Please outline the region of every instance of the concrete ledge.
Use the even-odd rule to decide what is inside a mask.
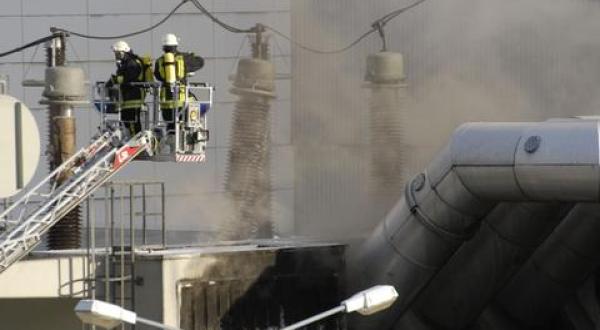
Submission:
[[[85,256],[66,256],[62,257],[37,259],[26,259],[16,263],[0,275],[0,298],[48,298],[71,297],[84,297],[85,284],[84,279],[87,273],[87,264]]]

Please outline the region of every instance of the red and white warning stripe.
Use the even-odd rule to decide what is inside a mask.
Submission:
[[[205,160],[205,154],[196,155],[194,154],[176,154],[176,162],[204,162]]]

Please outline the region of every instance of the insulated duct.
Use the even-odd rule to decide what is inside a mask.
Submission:
[[[501,292],[496,299],[496,306],[506,313],[511,319],[518,320],[524,327],[543,326],[557,315],[568,300],[600,264],[600,219],[600,204],[578,204],[550,237]]]
[[[364,245],[360,255],[350,265],[351,274],[356,274],[353,291],[377,284],[387,284],[394,285],[400,296],[390,309],[366,318],[358,318],[353,326],[358,329],[389,329],[395,320],[405,312],[422,289],[465,241],[473,235],[482,220],[499,201],[580,202],[599,201],[600,186],[598,120],[579,121],[528,123],[476,123],[466,124],[457,129],[450,143],[423,173],[416,176],[407,186],[405,195],[388,214]]]
[[[475,328],[479,330],[529,330],[521,326],[514,321],[508,318],[502,313],[496,309],[486,308],[480,317]]]
[[[522,266],[535,250],[540,245],[572,208],[572,204],[548,203],[501,203],[482,221],[482,225],[476,236],[467,242],[455,253],[444,267],[434,278],[418,297],[412,308],[426,323],[447,329],[462,329],[473,323],[486,306]],[[411,329],[410,325],[403,329]]]
[[[233,116],[227,174],[225,188],[230,200],[233,204],[231,217],[221,229],[221,238],[227,240],[238,240],[260,238],[271,238],[273,234],[273,226],[271,218],[270,135],[271,130],[270,115],[270,102],[275,96],[275,69],[273,63],[269,61],[268,46],[262,39],[262,33],[257,33],[253,48],[253,58],[244,58],[239,61],[236,75],[233,78],[233,84],[232,93],[238,95]]]
[[[370,186],[371,204],[374,210],[389,210],[402,192],[404,185],[404,159],[403,136],[404,106],[406,89],[403,57],[401,53],[385,52],[368,55],[367,62],[366,82],[365,87],[370,89],[369,135],[370,151]]]

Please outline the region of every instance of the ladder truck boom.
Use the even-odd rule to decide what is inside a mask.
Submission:
[[[150,131],[142,131],[123,144],[122,134],[120,130],[112,130],[103,133],[88,145],[80,150],[4,211],[0,216],[0,273],[25,256],[39,244],[43,235],[64,216],[83,201],[87,197],[144,151],[151,155],[155,141],[154,134]],[[72,173],[70,179],[57,187],[57,179]]]
[[[206,145],[209,138],[209,133],[207,128],[206,113],[212,108],[214,88],[204,83],[190,83],[185,85],[183,106],[176,108],[172,121],[168,122],[160,118],[160,103],[158,99],[161,86],[159,83],[141,83],[140,88],[148,89],[154,97],[152,111],[144,111],[145,121],[144,130],[134,136],[125,143],[122,121],[109,119],[110,115],[119,115],[120,108],[114,113],[108,112],[106,105],[111,102],[107,99],[106,86],[102,83],[97,83],[99,98],[94,103],[100,111],[102,120],[101,125],[105,130],[87,146],[80,150],[0,214],[0,274],[16,262],[23,258],[39,244],[42,236],[63,217],[103,184],[143,152],[147,152],[143,160],[158,161],[189,162],[202,163],[205,159]],[[175,85],[174,95],[179,96],[178,85]],[[68,179],[59,186],[58,182]],[[169,129],[171,123],[174,129]]]

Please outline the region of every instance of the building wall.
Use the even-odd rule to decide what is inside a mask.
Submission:
[[[175,32],[181,39],[181,49],[195,52],[207,58],[206,65],[193,80],[213,83],[217,90],[216,105],[209,118],[211,136],[206,163],[201,165],[184,165],[149,163],[135,163],[118,175],[114,180],[147,180],[167,182],[167,220],[170,229],[188,231],[213,231],[222,220],[226,206],[224,184],[231,119],[235,97],[228,92],[230,85],[228,77],[234,70],[238,57],[249,55],[248,42],[241,48],[245,35],[235,35],[223,30],[187,3],[168,22],[151,32],[126,39],[138,54],[151,54],[154,58],[161,53],[160,39],[165,32]],[[94,35],[116,35],[144,28],[157,22],[177,4],[177,0],[61,0],[55,1],[33,0],[6,0],[0,15],[0,29],[4,30],[0,49],[9,49],[47,35],[51,25]],[[290,142],[290,115],[289,48],[282,46],[272,48],[279,75],[277,82],[278,99],[273,102],[272,112],[273,152],[273,211],[280,233],[289,233],[293,226],[293,154]],[[229,1],[203,0],[204,4],[220,18],[234,25],[247,28],[261,21],[289,34],[289,0],[233,0]],[[35,48],[0,59],[0,73],[10,75],[9,94],[25,101],[35,112],[42,137],[47,136],[47,122],[45,109],[38,105],[42,89],[25,89],[20,86],[23,79],[42,78],[44,67],[44,50]],[[106,80],[114,69],[114,62],[110,47],[113,41],[93,40],[71,37],[68,44],[68,58],[71,64],[81,66],[85,69],[90,81]],[[78,145],[82,146],[93,136],[99,121],[99,116],[87,106],[76,110]],[[37,179],[48,172],[43,158],[37,172]]]
[[[594,32],[599,28],[600,6],[597,1],[581,0],[565,0],[553,1],[460,0],[456,1],[427,1],[386,25],[388,49],[405,54],[408,98],[404,113],[404,143],[400,146],[405,156],[404,168],[409,175],[418,174],[444,144],[457,126],[466,121],[512,121],[535,120],[578,114],[597,114],[600,101],[597,91],[600,81],[600,63],[597,59],[600,43]],[[292,138],[297,151],[295,162],[295,217],[297,233],[339,238],[366,235],[388,210],[373,209],[367,192],[369,171],[368,91],[363,86],[367,55],[382,49],[377,34],[373,34],[355,47],[339,55],[317,55],[294,46],[292,53],[293,63],[292,94]],[[374,20],[415,1],[307,0],[292,2],[292,35],[296,41],[321,49],[337,49],[345,46],[369,29]]]

